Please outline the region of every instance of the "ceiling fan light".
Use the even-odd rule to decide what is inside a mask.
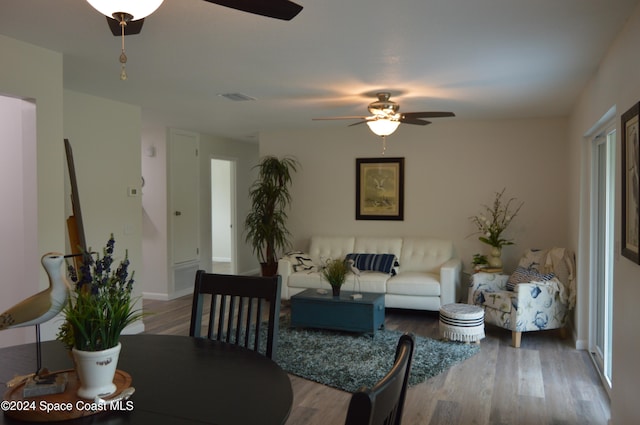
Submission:
[[[138,20],[148,16],[158,9],[164,0],[87,0],[88,3],[99,12],[110,18],[114,17],[114,14],[123,13],[123,12],[133,16],[132,20]]]
[[[398,127],[401,121],[397,121],[388,119],[378,119],[376,120],[372,120],[366,122],[372,132],[379,136],[387,136],[393,133]]]

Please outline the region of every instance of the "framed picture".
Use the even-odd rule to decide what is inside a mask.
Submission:
[[[639,171],[640,163],[639,128],[640,103],[639,102],[622,115],[621,121],[622,139],[622,181],[621,188],[622,210],[622,254],[633,262],[640,264],[639,246],[640,242],[640,212]]]
[[[404,158],[356,158],[356,220],[404,220]]]

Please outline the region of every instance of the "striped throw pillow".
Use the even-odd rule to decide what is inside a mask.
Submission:
[[[357,253],[350,253],[345,257],[345,261],[350,259],[354,260],[354,266],[362,271],[376,271],[394,275],[397,273],[395,268],[399,266],[397,258],[394,254],[379,254]]]
[[[513,291],[518,283],[526,283],[534,281],[540,282],[541,281],[547,281],[552,279],[556,276],[552,273],[542,274],[537,271],[533,269],[529,269],[519,266],[510,276],[506,284],[507,290]]]

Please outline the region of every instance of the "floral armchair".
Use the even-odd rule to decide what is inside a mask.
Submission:
[[[522,257],[516,270],[512,275],[479,272],[472,276],[468,296],[468,303],[480,306],[485,310],[485,322],[499,326],[512,331],[512,345],[519,349],[522,332],[556,329],[563,329],[575,304],[576,295],[575,280],[575,256],[570,250],[562,248],[552,248],[545,250],[529,250]]]

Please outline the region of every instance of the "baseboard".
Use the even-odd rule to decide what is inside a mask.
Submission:
[[[187,295],[193,294],[193,288],[185,288],[171,294],[165,293],[145,292],[144,291],[142,295],[143,299],[153,300],[168,301]]]
[[[212,262],[231,262],[231,258],[229,257],[212,257]]]
[[[169,300],[171,300],[182,297],[184,296],[193,294],[193,289],[192,287],[190,288],[186,288],[175,292],[169,296]]]
[[[575,346],[576,350],[589,350],[588,341],[584,340],[575,340]]]
[[[259,267],[258,269],[255,269],[243,272],[238,273],[239,275],[248,276],[259,276],[261,275],[261,271]]]
[[[153,300],[168,301],[169,299],[168,295],[169,294],[165,293],[144,292],[142,294],[143,299]]]

